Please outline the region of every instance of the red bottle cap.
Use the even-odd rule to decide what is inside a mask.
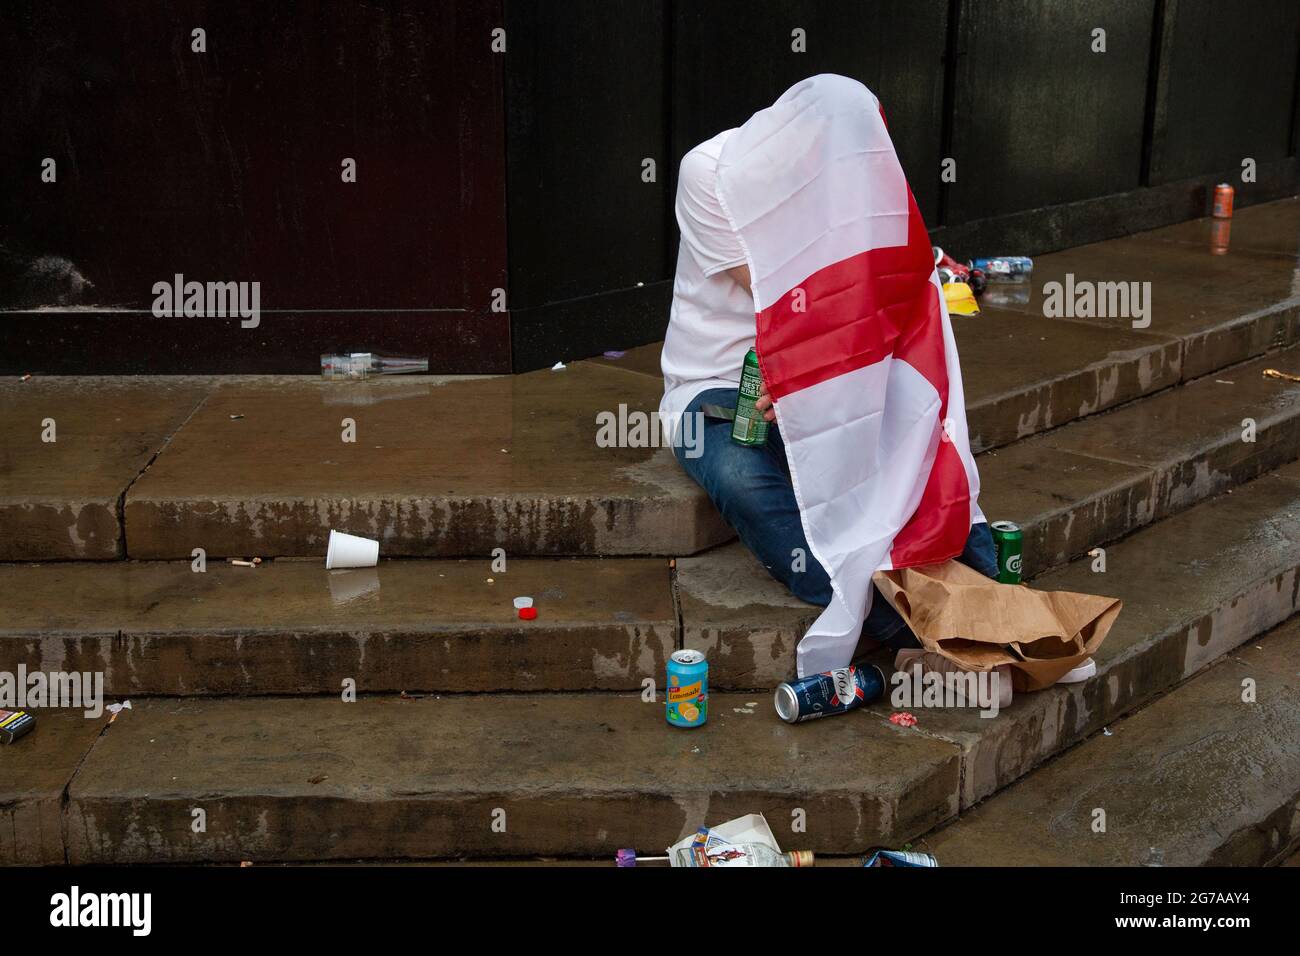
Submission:
[[[537,616],[537,611],[535,607],[527,607],[518,609],[518,615],[520,619],[527,620],[534,620]]]

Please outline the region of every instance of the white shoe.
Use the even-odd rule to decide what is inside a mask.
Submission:
[[[980,673],[963,667],[939,653],[928,651],[923,648],[899,650],[896,654],[894,665],[896,671],[911,672],[918,661],[923,672],[932,671],[942,674],[951,673]],[[1010,665],[1000,665],[992,670],[999,676],[996,683],[999,710],[1008,707],[1012,701],[1013,691],[1012,673]],[[964,697],[961,693],[960,684],[955,684],[954,689],[959,700],[964,703]]]
[[[1057,680],[1057,684],[1070,684],[1083,682],[1090,679],[1096,675],[1097,671],[1095,660],[1090,657]]]

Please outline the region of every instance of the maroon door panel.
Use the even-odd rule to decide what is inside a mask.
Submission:
[[[0,308],[25,310],[0,314],[0,359],[6,367],[55,371],[311,371],[319,351],[331,348],[423,350],[437,371],[503,371],[509,368],[508,315],[490,311],[493,289],[505,285],[504,147],[499,56],[490,52],[491,30],[500,23],[500,0],[269,4],[248,0],[121,4],[34,0],[0,8],[0,179]],[[221,318],[157,319],[150,314],[154,284],[180,275],[199,282],[259,282],[260,326],[252,330]],[[95,342],[80,359],[53,348],[71,337]],[[57,162],[57,182],[40,180],[46,156]],[[344,182],[344,160],[355,161],[355,182]],[[82,313],[34,310],[50,306],[80,307]],[[204,53],[193,49],[197,29],[204,30]],[[124,310],[86,314],[88,306]]]

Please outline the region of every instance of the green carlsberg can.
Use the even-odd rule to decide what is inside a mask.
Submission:
[[[759,397],[762,385],[761,373],[755,349],[750,349],[744,359],[738,393],[736,412],[731,435],[733,440],[743,445],[752,446],[760,446],[765,444],[768,432],[768,424],[764,419],[762,413],[755,408],[755,403]]]
[[[1015,523],[1003,520],[990,523],[990,529],[997,549],[998,571],[997,580],[1002,583],[1015,584],[1021,582],[1023,540],[1022,529]]]

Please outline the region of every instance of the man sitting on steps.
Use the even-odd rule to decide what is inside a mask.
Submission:
[[[826,608],[835,597],[831,577],[809,544],[776,411],[766,386],[757,404],[769,426],[766,443],[758,448],[731,441],[732,421],[704,414],[707,407],[735,408],[743,360],[756,341],[756,310],[745,246],[729,221],[718,187],[718,162],[729,139],[740,130],[726,130],[689,151],[681,162],[675,209],[681,234],[670,319],[661,361],[666,386],[659,413],[665,423],[680,423],[682,416],[703,416],[702,453],[687,457],[680,442],[674,442],[675,454],[685,470],[702,487],[741,540],[772,575],[803,601]],[[861,634],[896,650],[921,646],[901,616],[868,581],[874,592]],[[996,549],[987,523],[982,516],[971,525],[959,560],[991,578],[997,575]],[[812,97],[860,97],[864,108],[875,102],[865,88],[841,77],[818,77],[805,81],[781,98],[810,85],[803,95]],[[926,664],[946,671],[952,664],[941,658]],[[1010,681],[1006,679],[1004,695],[1010,695]]]

